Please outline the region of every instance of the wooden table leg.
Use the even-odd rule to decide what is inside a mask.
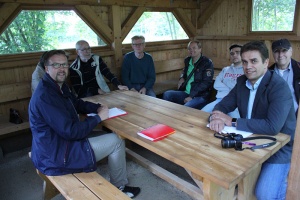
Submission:
[[[203,179],[203,187],[204,199],[207,200],[231,200],[235,199],[234,195],[235,191],[235,187],[231,188],[232,189],[227,190],[224,188],[212,182],[207,179]]]
[[[260,173],[261,168],[261,164],[255,168],[248,174],[244,177],[244,178],[238,185],[238,199],[252,200],[256,199],[255,195],[254,194],[255,187],[257,179]]]

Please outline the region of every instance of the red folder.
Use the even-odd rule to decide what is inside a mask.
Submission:
[[[157,124],[155,125],[150,127],[146,129],[142,130],[139,132],[137,134],[144,138],[148,139],[152,141],[157,141],[162,139],[168,136],[169,135],[174,133],[175,131],[174,129],[166,125],[162,124]]]

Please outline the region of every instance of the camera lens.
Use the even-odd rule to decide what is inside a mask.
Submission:
[[[222,149],[223,148],[232,148],[236,146],[236,141],[234,140],[230,140],[226,139],[224,140],[225,139],[221,140]]]

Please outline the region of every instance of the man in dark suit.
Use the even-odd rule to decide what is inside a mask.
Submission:
[[[269,53],[265,43],[258,41],[246,43],[241,49],[241,52],[244,74],[237,79],[237,83],[227,96],[223,98],[221,102],[216,105],[210,117],[210,129],[220,133],[225,126],[234,126],[239,130],[251,132],[258,134],[271,135],[275,135],[280,132],[290,135],[291,139],[289,143],[283,147],[266,161],[262,166],[261,172],[257,181],[255,193],[258,200],[277,199],[284,199],[286,194],[287,182],[287,178],[290,167],[292,149],[296,124],[296,119],[294,109],[292,96],[288,85],[279,75],[268,70],[269,58]],[[227,114],[237,108],[241,117],[237,119],[229,117]]]

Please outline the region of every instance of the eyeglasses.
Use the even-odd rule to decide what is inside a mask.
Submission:
[[[144,44],[145,43],[132,43],[133,46],[140,46]]]
[[[231,57],[232,56],[236,54],[239,55],[240,55],[240,51],[236,51],[234,52],[230,52]]]
[[[61,68],[59,67],[68,68],[69,66],[69,64],[67,63],[52,63],[54,64],[49,64],[49,66],[51,66],[55,68],[56,69]]]
[[[84,51],[90,51],[91,49],[89,46],[88,48],[80,49],[77,50]]]

